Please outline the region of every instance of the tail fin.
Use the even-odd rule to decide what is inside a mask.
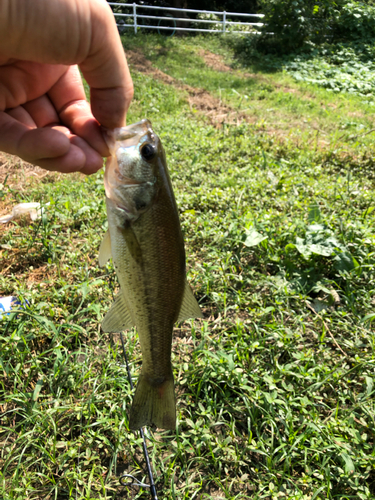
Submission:
[[[132,406],[130,412],[130,419],[129,426],[131,430],[136,430],[146,425],[154,425],[159,428],[164,429],[174,430],[176,426],[176,410],[173,375],[171,375],[159,384],[153,383],[141,372],[137,385]]]

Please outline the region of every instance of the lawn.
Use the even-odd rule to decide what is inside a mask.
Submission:
[[[189,281],[204,313],[204,318],[176,325],[172,353],[177,396],[178,423],[176,432],[145,430],[159,499],[367,499],[375,498],[375,337],[374,328],[375,230],[374,115],[371,94],[335,93],[305,81],[298,81],[285,71],[256,67],[237,55],[235,39],[218,37],[173,38],[139,35],[123,37],[135,85],[135,97],[128,116],[128,124],[147,116],[164,144],[185,238]],[[40,201],[45,207],[43,218],[32,223],[26,217],[0,226],[0,295],[16,295],[30,304],[26,309],[0,319],[0,496],[3,500],[151,498],[147,490],[120,486],[119,477],[126,472],[148,482],[139,436],[128,429],[128,412],[132,397],[118,335],[103,334],[99,326],[118,288],[112,264],[98,268],[98,247],[107,227],[102,172],[89,177],[48,173],[5,155],[0,170],[0,216],[22,201]],[[134,381],[139,373],[141,358],[137,333],[133,329],[124,335]]]

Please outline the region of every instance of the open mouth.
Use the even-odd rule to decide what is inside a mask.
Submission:
[[[118,179],[121,184],[121,189],[126,188],[133,188],[139,186],[153,186],[156,182],[156,177],[151,181],[138,181],[134,179],[126,177],[125,177],[120,174]]]
[[[118,176],[118,180],[121,185],[121,187],[128,188],[138,186],[142,184],[143,184],[143,182],[124,176],[123,177],[120,173]]]
[[[118,204],[116,204],[117,209],[121,211],[122,213],[123,211],[126,215],[130,215],[130,211],[124,207]]]

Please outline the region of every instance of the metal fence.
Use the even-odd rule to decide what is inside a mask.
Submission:
[[[264,14],[253,14],[229,12],[223,12],[189,9],[183,9],[168,7],[163,7],[139,4],[120,3],[108,2],[112,8],[120,33],[133,28],[135,33],[142,29],[154,29],[161,33],[165,30],[169,30],[168,36],[172,36],[177,31],[225,33],[259,34],[258,28],[264,25],[260,22],[253,22],[231,21],[230,18],[233,17],[262,19]],[[202,14],[212,18],[210,19],[190,18],[188,14]],[[175,17],[181,13],[187,17]],[[209,25],[207,28],[200,27],[205,24]],[[181,23],[186,23],[186,26],[181,26]],[[216,15],[217,19],[211,19]],[[210,30],[210,25],[214,28]]]

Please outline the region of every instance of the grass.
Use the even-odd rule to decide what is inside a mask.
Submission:
[[[228,64],[235,59],[232,44],[215,38],[161,38],[150,36],[124,38],[125,48],[141,50],[159,69],[188,85],[206,89],[218,103],[236,109],[241,106],[238,123],[213,122],[189,104],[187,91],[134,70],[135,98],[127,122],[149,116],[165,147],[185,237],[189,278],[206,318],[177,325],[173,347],[178,403],[178,431],[146,433],[160,499],[363,499],[375,497],[374,402],[375,334],[372,326],[374,303],[374,219],[373,134],[350,138],[372,129],[372,116],[360,96],[336,94],[295,81],[283,73],[261,73],[237,64],[233,75],[204,66],[201,49],[216,51]],[[147,479],[138,435],[129,432],[127,412],[132,398],[118,336],[111,337],[100,330],[100,321],[110,305],[117,286],[112,266],[99,270],[96,257],[106,223],[102,172],[90,177],[46,175],[40,183],[22,181],[22,163],[16,163],[0,194],[3,211],[22,200],[50,203],[41,221],[18,220],[0,228],[1,295],[16,295],[29,302],[29,307],[0,320],[0,399],[1,411],[0,498],[8,499],[149,498],[147,491],[121,487],[118,478],[124,472],[131,472],[141,480]],[[141,362],[137,333],[133,330],[124,335],[135,379]],[[359,131],[356,125],[344,126],[348,121],[365,125]]]
[[[259,64],[247,65],[251,72],[240,70],[229,73],[218,72],[208,67],[201,55],[202,49],[218,48],[218,41],[203,39],[197,44],[195,39],[182,45],[176,38],[156,40],[151,36],[143,36],[142,40],[130,38],[126,40],[126,47],[130,49],[141,47],[147,57],[157,67],[168,74],[192,86],[206,89],[238,111],[247,110],[250,119],[262,127],[273,128],[300,136],[302,134],[304,140],[311,140],[318,135],[320,140],[328,143],[337,142],[339,147],[359,151],[364,145],[366,150],[374,140],[365,134],[374,128],[372,96],[362,96],[343,93],[333,95],[317,86],[313,86],[302,81],[297,83],[291,76],[281,70],[275,73],[272,61],[259,72]],[[240,62],[248,62],[243,54],[239,60],[231,47],[235,43],[230,39],[226,42],[221,38],[221,47],[217,52],[221,54],[226,62],[240,68]],[[289,127],[292,118],[294,127]],[[225,43],[229,46],[225,52]],[[315,80],[320,77],[315,73]],[[359,73],[358,81],[362,80]]]

